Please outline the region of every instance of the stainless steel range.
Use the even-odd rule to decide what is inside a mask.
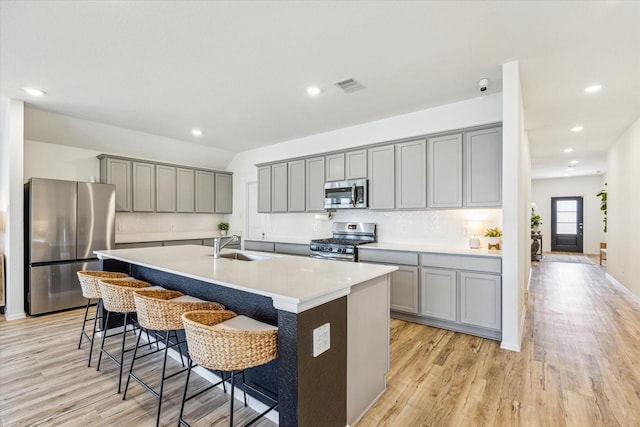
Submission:
[[[376,229],[376,224],[372,223],[359,223],[333,222],[333,238],[317,239],[311,241],[310,246],[310,257],[354,262],[358,260],[357,255],[357,246],[363,244],[377,242]]]

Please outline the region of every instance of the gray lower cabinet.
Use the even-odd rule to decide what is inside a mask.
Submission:
[[[263,241],[249,240],[245,240],[244,247],[245,250],[265,252],[274,252],[275,245],[274,242]]]
[[[367,178],[368,174],[367,165],[367,150],[363,149],[359,150],[352,151],[345,153],[345,179],[350,179]]]
[[[271,182],[271,166],[263,166],[258,168],[258,212],[265,213],[271,212],[271,191],[272,187]]]
[[[100,179],[101,183],[112,184],[116,186],[115,197],[115,207],[116,211],[121,211],[126,212],[132,210],[132,200],[131,161],[122,159],[99,156],[100,162]]]
[[[485,328],[496,329],[501,329],[501,280],[500,276],[476,273],[460,272],[460,319],[461,323]]]
[[[171,166],[161,165],[156,165],[156,212],[176,212],[176,168]]]
[[[193,213],[195,208],[195,176],[194,178],[195,171],[191,169],[177,168],[176,171],[176,212],[185,213]]]
[[[305,160],[299,160],[298,161],[288,162],[287,167],[287,177],[288,181],[287,186],[287,212],[304,212],[306,203],[305,198]]]
[[[162,245],[165,246],[171,246],[190,245],[202,245],[204,240],[200,239],[187,239],[185,240],[178,240],[164,241]]]
[[[143,248],[158,247],[163,245],[161,241],[157,241],[159,242],[142,242],[120,243],[116,243],[115,245],[115,249],[124,249],[139,248]]]
[[[279,164],[275,164],[271,166],[271,212],[287,212],[288,208],[288,163],[281,163]]]
[[[395,209],[395,145],[389,145],[387,146],[375,147],[368,149],[369,183],[369,209]]]
[[[196,194],[195,213],[214,213],[215,211],[214,202],[215,204],[214,192],[215,188],[214,183],[214,172],[195,170],[195,192]]]
[[[227,214],[232,213],[232,202],[233,190],[232,186],[233,180],[233,176],[229,174],[215,173],[215,212],[221,214]]]
[[[421,307],[420,314],[438,319],[453,321],[457,321],[457,283],[455,271],[429,268],[422,268],[421,299]]]
[[[502,205],[502,128],[487,129],[465,133],[465,161],[466,207],[498,207]]]
[[[418,314],[419,302],[418,292],[419,286],[419,271],[418,267],[408,266],[402,266],[398,265],[398,270],[392,273],[390,289],[390,306],[391,310],[399,311],[414,314]]]
[[[274,252],[276,253],[292,255],[303,256],[309,256],[309,244],[301,244],[285,243],[275,242]]]
[[[133,187],[132,191],[133,197],[133,211],[138,212],[155,212],[155,165],[150,163],[134,162],[132,164]]]
[[[395,148],[396,164],[395,170],[396,182],[396,188],[395,192],[397,209],[424,209],[427,205],[427,189],[426,144],[425,140],[419,140],[396,144]]]
[[[306,178],[305,182],[306,186],[305,203],[305,210],[311,212],[324,210],[324,194],[325,172],[325,157],[318,157],[316,158],[306,159]]]
[[[339,153],[325,156],[326,176],[326,181],[337,181],[345,179],[345,153]]]
[[[427,166],[428,176],[427,180],[428,186],[428,202],[427,204],[429,208],[450,208],[463,206],[463,153],[462,134],[456,134],[427,139]]]

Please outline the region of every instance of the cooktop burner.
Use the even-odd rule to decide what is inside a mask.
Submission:
[[[312,243],[329,244],[337,245],[352,246],[356,246],[361,244],[370,243],[370,241],[367,241],[352,239],[328,238],[322,239],[316,239],[312,240]]]

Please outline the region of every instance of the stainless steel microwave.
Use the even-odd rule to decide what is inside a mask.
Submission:
[[[353,208],[368,208],[368,181],[365,179],[354,179],[356,180],[336,181],[325,183],[324,192],[325,196],[324,207],[326,209]]]

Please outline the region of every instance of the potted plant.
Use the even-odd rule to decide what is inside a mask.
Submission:
[[[484,236],[488,238],[488,244],[489,248],[494,247],[497,249],[501,248],[500,247],[500,239],[499,239],[503,234],[499,227],[495,227],[491,228],[488,228],[485,232]]]
[[[600,197],[601,201],[600,209],[603,213],[604,215],[603,219],[604,227],[603,225],[603,230],[606,234],[607,230],[607,189],[605,188],[595,195],[598,197]],[[608,185],[605,181],[605,187]]]
[[[220,231],[220,235],[222,236],[226,236],[229,229],[229,224],[226,222],[220,222],[218,225],[218,230]]]
[[[532,233],[537,232],[539,232],[539,227],[542,223],[541,216],[535,213],[534,208],[532,208],[531,211],[531,227]]]

